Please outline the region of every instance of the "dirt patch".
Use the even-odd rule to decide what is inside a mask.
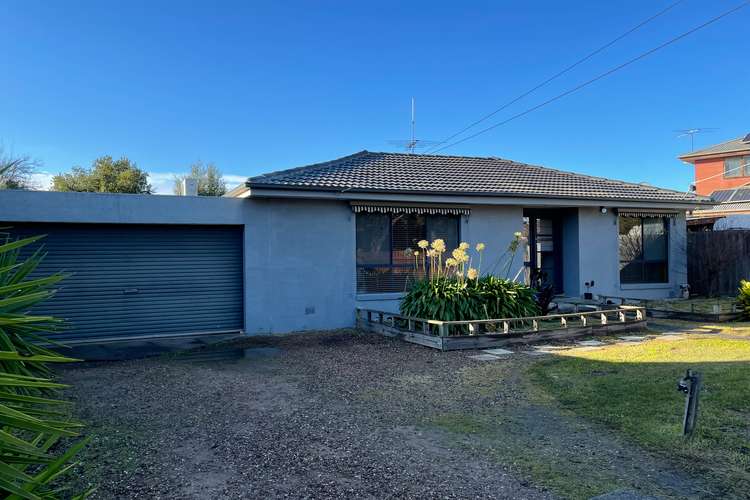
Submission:
[[[579,492],[605,493],[618,487],[677,496],[701,496],[701,487],[658,459],[624,443],[585,421],[562,415],[531,397],[523,375],[526,366],[537,359],[520,354],[485,364],[468,358],[468,352],[443,353],[357,332],[284,337],[262,345],[280,349],[278,354],[229,362],[186,363],[168,359],[107,363],[65,369],[62,373],[80,418],[88,423],[93,442],[83,455],[79,481],[98,485],[97,498],[547,498]],[[565,482],[576,485],[574,490],[563,487]]]

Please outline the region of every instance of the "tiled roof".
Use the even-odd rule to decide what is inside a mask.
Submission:
[[[694,194],[658,188],[648,185],[631,183],[572,173],[491,157],[472,157],[373,152],[364,151],[336,160],[267,174],[249,179],[249,188],[317,190],[322,191],[373,192],[491,196],[511,196],[580,199],[695,203],[709,200]]]
[[[715,145],[696,151],[682,155],[678,158],[685,160],[703,156],[727,153],[750,151],[750,133],[748,135]]]

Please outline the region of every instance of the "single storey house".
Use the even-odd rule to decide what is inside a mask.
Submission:
[[[256,335],[354,326],[355,306],[396,310],[415,267],[404,251],[423,239],[444,238],[449,248],[463,241],[486,244],[483,270],[525,279],[531,269],[543,272],[559,293],[575,297],[587,292],[597,295],[655,298],[677,296],[686,280],[686,212],[707,203],[703,196],[561,171],[497,158],[361,152],[335,160],[254,177],[222,198],[17,191],[0,191],[0,226],[12,226],[18,235],[43,233],[48,254],[40,272],[71,271],[58,294],[43,307],[44,311],[68,319],[71,327],[57,337],[69,341],[142,338],[239,331]],[[498,262],[517,232],[525,234],[516,256]]]

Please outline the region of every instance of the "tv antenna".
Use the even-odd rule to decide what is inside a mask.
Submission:
[[[428,148],[437,144],[437,141],[430,141],[417,139],[415,129],[415,100],[412,96],[411,101],[411,138],[408,140],[391,140],[387,142],[405,149],[409,154],[413,154],[418,149]]]
[[[696,134],[709,133],[716,131],[719,128],[706,127],[701,128],[694,128],[674,130],[674,132],[678,133],[677,138],[685,137],[690,135],[691,145],[691,152],[694,151],[694,137]]]

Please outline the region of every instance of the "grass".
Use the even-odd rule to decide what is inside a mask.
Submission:
[[[746,321],[737,321],[722,323],[698,323],[690,321],[667,319],[659,319],[652,321],[662,326],[667,326],[676,329],[690,330],[693,333],[699,333],[703,332],[707,334],[714,334],[718,333],[727,335],[743,337],[750,337],[750,322]]]
[[[743,497],[750,488],[750,341],[734,339],[701,337],[681,340],[660,339],[633,345],[616,345],[593,351],[568,351],[552,359],[539,362],[530,369],[532,380],[545,394],[556,399],[562,407],[621,432],[639,444],[677,462],[680,466],[697,473],[720,487],[726,496]],[[691,439],[681,437],[681,424],[685,396],[676,390],[677,381],[688,367],[703,373],[703,391],[701,397],[697,431]]]

